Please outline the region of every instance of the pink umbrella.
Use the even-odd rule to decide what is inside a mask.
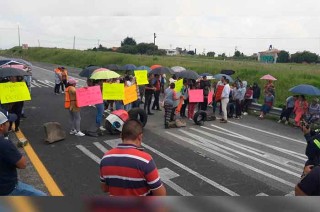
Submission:
[[[267,80],[271,80],[273,81],[278,80],[272,76],[268,74],[266,75],[265,75],[259,79]]]

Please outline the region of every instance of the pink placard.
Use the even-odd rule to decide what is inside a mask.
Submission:
[[[208,104],[212,103],[213,99],[213,93],[211,90],[208,95]]]
[[[100,86],[91,86],[93,87],[88,87],[78,88],[76,91],[77,105],[78,107],[82,107],[92,105],[99,104],[103,102]]]
[[[202,102],[204,101],[203,90],[201,89],[195,89],[193,90],[189,90],[189,102]]]

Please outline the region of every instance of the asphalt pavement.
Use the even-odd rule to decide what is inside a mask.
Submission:
[[[239,120],[231,119],[226,125],[217,121],[205,122],[204,126],[197,126],[191,121],[187,120],[187,127],[181,128],[164,129],[163,122],[163,111],[154,111],[155,115],[148,117],[148,122],[144,130],[143,146],[154,158],[169,195],[200,196],[279,196],[292,195],[295,185],[299,180],[305,160],[304,150],[306,145],[301,131],[270,120],[258,120],[256,116],[245,116]],[[84,196],[103,195],[100,189],[98,162],[105,152],[120,142],[119,136],[107,134],[97,137],[67,135],[65,140],[50,144],[44,142],[44,123],[54,121],[59,122],[68,133],[70,129],[68,122],[68,114],[64,107],[64,95],[54,95],[53,89],[54,83],[54,75],[53,70],[57,65],[34,63],[32,87],[32,100],[25,103],[25,111],[27,118],[23,120],[21,127],[22,131],[60,189],[65,196]],[[95,107],[86,107],[81,109],[81,130],[93,129],[95,124]],[[85,79],[78,77],[79,69],[67,67],[70,75],[79,79],[79,86],[85,86]],[[41,177],[38,183],[42,183]]]

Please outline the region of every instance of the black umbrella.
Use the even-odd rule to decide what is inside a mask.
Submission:
[[[219,73],[228,75],[232,75],[236,72],[233,70],[221,70],[221,72]]]
[[[159,74],[157,75],[166,74],[174,74],[174,72],[171,68],[165,67],[158,67],[154,69],[153,69],[148,73],[153,74]]]
[[[79,74],[79,76],[84,77],[90,78],[90,77],[95,70],[100,68],[102,67],[96,66],[88,66],[82,70]]]
[[[178,78],[193,79],[195,80],[199,78],[200,76],[195,71],[189,70],[185,70],[187,71],[183,71],[175,74]]]
[[[32,75],[28,72],[24,71],[20,69],[12,68],[0,68],[0,78],[3,78],[17,76],[29,76]]]
[[[121,70],[121,66],[114,64],[110,64],[103,67],[113,71],[117,71]]]
[[[137,67],[135,65],[131,64],[127,64],[123,66],[122,65],[121,70],[128,71],[132,71],[136,69]]]

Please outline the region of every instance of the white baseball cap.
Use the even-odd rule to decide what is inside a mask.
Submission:
[[[13,122],[17,119],[17,115],[9,113],[6,111],[2,109],[0,109],[0,124],[2,124],[8,121]]]

